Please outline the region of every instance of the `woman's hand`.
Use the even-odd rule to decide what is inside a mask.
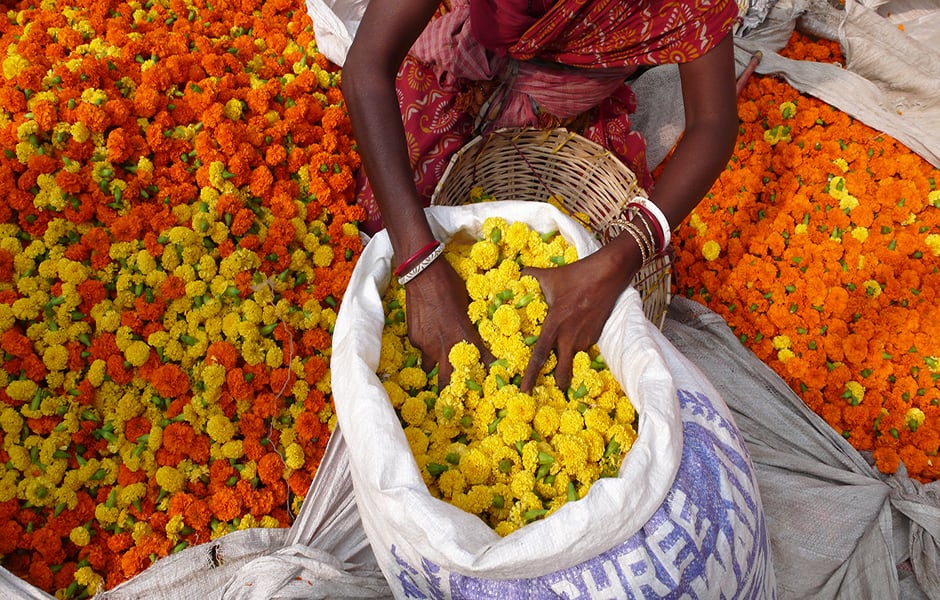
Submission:
[[[422,365],[425,371],[430,371],[434,364],[438,365],[438,386],[440,390],[449,383],[452,370],[448,357],[450,349],[457,343],[464,341],[472,343],[480,349],[482,359],[486,365],[492,360],[491,354],[487,351],[476,328],[469,320],[468,309],[469,298],[465,283],[444,258],[438,258],[406,286],[406,312],[409,337],[413,345],[422,352]]]
[[[638,247],[630,240],[618,238],[597,252],[577,262],[559,267],[543,269],[530,268],[523,270],[524,274],[533,276],[538,280],[549,307],[539,338],[535,345],[520,387],[523,392],[530,392],[552,350],[556,351],[557,363],[554,376],[559,389],[567,390],[571,381],[573,360],[576,353],[590,348],[597,340],[621,293],[626,289],[640,265]]]

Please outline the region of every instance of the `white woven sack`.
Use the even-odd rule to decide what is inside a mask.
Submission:
[[[599,339],[600,351],[640,414],[638,437],[616,477],[597,481],[586,497],[501,539],[480,519],[429,495],[396,415],[375,372],[378,365],[384,317],[381,299],[390,278],[392,251],[385,231],[372,238],[357,264],[338,316],[333,339],[333,390],[338,419],[348,445],[349,462],[362,523],[377,560],[396,597],[469,598],[517,598],[668,596],[677,593],[703,597],[772,597],[773,581],[760,503],[747,455],[732,422],[710,418],[716,412],[710,408],[696,431],[714,427],[710,436],[697,436],[693,449],[683,453],[683,425],[676,388],[642,311],[639,295],[630,288],[621,296]],[[522,220],[539,231],[558,230],[585,256],[598,248],[596,242],[580,225],[545,203],[503,201],[454,207],[435,206],[426,210],[436,237],[444,242],[460,234],[478,235],[485,217],[497,214],[510,221]],[[689,411],[704,410],[701,402]]]

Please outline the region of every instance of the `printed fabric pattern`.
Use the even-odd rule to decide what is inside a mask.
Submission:
[[[739,11],[732,0],[708,0],[620,2],[616,0],[563,0],[553,5],[504,56],[489,51],[472,35],[469,0],[453,0],[450,10],[432,20],[412,48],[397,75],[396,87],[417,189],[427,204],[452,155],[483,129],[506,127],[567,127],[610,150],[634,172],[642,189],[652,189],[642,135],[631,129],[630,114],[636,110],[636,97],[625,81],[639,66],[683,62],[702,56],[731,30]],[[382,228],[382,220],[366,176],[359,177],[358,199],[369,215],[362,227],[370,234]],[[499,99],[478,124],[478,108],[469,98],[483,89]],[[497,82],[484,88],[475,82]]]

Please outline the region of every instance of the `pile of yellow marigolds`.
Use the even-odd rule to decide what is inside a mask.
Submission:
[[[361,249],[353,174],[359,163],[339,89],[339,73],[318,52],[303,4],[280,0],[237,3],[175,0],[59,2],[49,0],[8,11],[0,19],[2,74],[0,93],[0,185],[6,201],[0,204],[0,463],[0,554],[5,568],[61,598],[84,598],[137,574],[162,556],[243,527],[288,527],[319,465],[332,425],[329,360],[335,312]]]
[[[467,313],[494,361],[482,364],[480,349],[466,341],[455,345],[448,356],[453,369],[449,384],[438,391],[436,372],[427,375],[420,365],[420,354],[408,340],[404,287],[393,283],[386,292],[384,302],[386,317],[378,373],[399,417],[419,469],[432,494],[480,517],[503,536],[584,496],[598,478],[616,475],[623,459],[636,438],[636,410],[595,348],[575,355],[569,389],[561,390],[554,380],[555,357],[552,353],[529,394],[518,389],[549,309],[535,277],[521,273],[524,267],[549,268],[577,261],[577,252],[557,231],[537,232],[522,222],[509,223],[500,217],[485,218],[480,238],[472,243],[450,243],[444,255],[464,281],[471,301]]]

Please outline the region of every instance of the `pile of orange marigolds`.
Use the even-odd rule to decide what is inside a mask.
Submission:
[[[910,476],[925,482],[940,479],[940,338],[934,330],[940,320],[940,188],[940,171],[888,136],[874,130],[815,98],[802,95],[777,78],[755,77],[743,89],[738,108],[740,123],[738,144],[731,161],[710,192],[677,233],[677,293],[693,298],[722,315],[744,343],[779,374],[795,392],[856,448],[870,454],[883,473],[896,473],[901,460]],[[837,43],[809,40],[795,33],[783,54],[795,59],[842,62]]]
[[[354,173],[360,164],[339,89],[340,72],[319,54],[302,1],[74,0],[67,3],[26,1],[0,15],[0,190],[0,359],[0,554],[4,568],[60,598],[83,598],[127,580],[163,556],[241,528],[289,526],[316,472],[333,424],[329,360],[333,322],[361,246],[357,223],[364,215],[354,202]],[[677,291],[719,311],[747,344],[857,448],[872,452],[880,470],[894,472],[902,460],[912,476],[925,481],[937,479],[939,350],[935,339],[939,197],[935,170],[897,143],[773,78],[754,77],[740,96],[740,144],[726,172],[676,236]],[[795,37],[787,52],[810,60],[838,60],[836,46]]]

